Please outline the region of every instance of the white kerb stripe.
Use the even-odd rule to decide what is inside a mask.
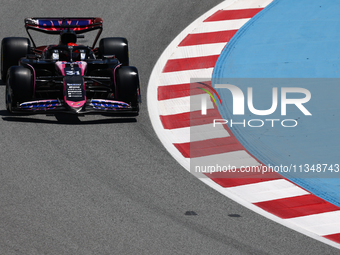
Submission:
[[[206,22],[202,23],[190,33],[193,34],[205,33],[214,32],[218,32],[232,30],[237,30],[243,26],[246,22],[250,20],[249,18],[245,19],[241,19],[229,20],[222,21]]]
[[[223,127],[224,125],[219,124],[214,127],[212,123],[208,124],[182,128],[173,129],[169,130],[170,129],[166,129],[165,132],[166,135],[172,143],[185,143],[210,139],[228,137],[230,136],[227,130]]]
[[[242,198],[252,203],[267,201],[285,198],[298,196],[308,194],[310,193],[301,188],[284,179],[279,179],[277,180],[272,180],[258,183],[243,185],[235,187],[227,188],[232,192]]]
[[[159,82],[159,86],[172,85],[190,83],[190,79],[193,78],[205,78],[205,81],[210,81],[212,76],[213,68],[207,68],[203,69],[200,69],[190,70],[175,72],[161,73]]]
[[[217,165],[222,167],[225,166],[230,166],[230,170],[232,168],[239,168],[242,166],[257,166],[261,164],[252,157],[244,150],[240,150],[238,151],[233,151],[224,153],[205,156],[194,158],[191,159],[192,168],[196,166],[196,165],[201,166],[201,165],[210,166],[215,166]]]
[[[190,136],[191,142],[195,141],[199,141],[217,138],[229,137],[230,135],[226,129],[223,126],[227,124],[216,124],[214,128],[213,123],[197,126],[193,126],[191,127]]]
[[[328,212],[299,217],[288,219],[287,220],[312,232],[322,236],[327,235],[338,233],[340,233],[340,211],[334,211],[332,212]]]
[[[224,9],[229,10],[245,9],[256,8],[263,8],[265,7],[273,1],[274,0],[267,0],[265,1],[261,0],[247,0],[246,3],[246,8],[245,5],[245,1],[236,1],[232,4],[226,8]]]
[[[194,46],[188,46],[178,47],[178,49],[171,55],[170,59],[181,59],[186,58],[201,57],[213,55],[219,55],[222,51],[226,44],[227,43],[217,43],[213,44],[206,44]]]
[[[197,111],[201,110],[201,95],[197,95],[193,96],[183,97],[171,99],[158,101],[159,107],[159,114],[164,116],[169,115],[184,113],[193,111]],[[211,100],[207,100],[207,109],[212,109],[214,108],[213,104]]]

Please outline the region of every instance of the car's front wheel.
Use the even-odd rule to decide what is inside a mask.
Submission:
[[[13,66],[9,68],[6,83],[6,108],[9,112],[13,112],[13,107],[16,107],[17,103],[21,103],[23,102],[32,100],[34,87],[32,74],[31,70],[22,66]]]
[[[120,66],[116,71],[115,77],[116,79],[117,90],[116,92],[118,99],[122,101],[130,104],[134,110],[138,113],[139,109],[140,97],[140,89],[139,76],[138,71],[136,67],[128,66]]]

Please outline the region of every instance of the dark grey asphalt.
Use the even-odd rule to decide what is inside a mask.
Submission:
[[[144,102],[138,119],[117,119],[98,116],[75,117],[66,115],[50,116],[10,116],[5,112],[4,95],[5,87],[0,85],[0,122],[0,254],[194,254],[336,254],[337,250],[279,225],[248,210],[209,188],[181,167],[166,151],[154,133],[148,116],[145,97],[150,73],[159,56],[172,39],[196,18],[218,4],[221,0],[198,1],[182,0],[64,1],[35,0],[31,1],[0,1],[0,38],[11,36],[26,36],[23,21],[26,16],[98,16],[104,19],[104,36],[123,36],[129,38],[131,63],[139,68]],[[196,211],[196,216],[185,216],[186,211]],[[238,214],[242,217],[230,217],[229,214]]]

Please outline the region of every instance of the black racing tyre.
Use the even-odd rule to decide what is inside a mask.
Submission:
[[[28,38],[20,37],[5,37],[7,38],[3,38],[1,45],[1,77],[4,82],[6,78],[7,72],[10,67],[14,65],[18,65],[18,62],[21,58],[26,56],[30,51],[30,41]]]
[[[118,37],[111,37],[107,38],[104,38],[100,40],[99,45],[99,53],[101,58],[104,58],[104,56],[109,55],[115,55],[115,56],[123,66],[128,66],[129,64],[129,59],[128,42],[126,38]]]
[[[13,107],[16,107],[17,103],[21,103],[23,102],[32,100],[34,87],[32,74],[31,70],[22,66],[13,66],[9,68],[7,77],[6,88],[6,109],[10,112],[12,112]]]
[[[117,90],[116,92],[118,100],[128,103],[133,107],[133,110],[139,111],[140,95],[140,87],[138,71],[136,67],[128,66],[120,66],[116,71],[115,78],[116,76],[116,82]]]

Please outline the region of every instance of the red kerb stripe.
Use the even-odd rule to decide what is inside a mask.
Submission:
[[[242,150],[243,146],[239,143],[235,137],[224,137],[222,138],[218,138],[205,140],[186,143],[175,143],[174,146],[181,152],[184,157],[188,158],[192,158],[212,155],[224,153],[234,151]]]
[[[165,129],[172,129],[188,127],[193,126],[209,124],[213,123],[214,119],[221,119],[221,115],[217,109],[208,109],[207,111],[207,115],[202,115],[200,111],[187,112],[185,113],[170,115],[163,116],[161,114],[160,119]]]
[[[192,58],[176,59],[172,59],[168,60],[163,70],[163,72],[172,72],[188,70],[210,68],[214,67],[219,55],[210,55],[212,56],[196,57]]]
[[[282,179],[282,176],[275,172],[267,172],[268,168],[262,164],[257,166],[252,166],[252,171],[245,171],[245,169],[230,169],[235,171],[229,171],[209,173],[205,174],[208,177],[223,187],[231,187],[249,184],[278,179]],[[230,134],[230,131],[227,127],[227,130]]]
[[[180,46],[189,46],[205,44],[220,43],[227,43],[234,35],[237,31],[238,30],[229,30],[227,31],[223,31],[206,33],[192,34],[188,34],[182,41],[179,45]]]
[[[254,16],[264,8],[252,8],[254,9],[250,9],[232,10],[220,10],[215,13],[206,19],[204,22],[219,21],[227,20],[242,19],[247,18],[251,18]]]
[[[305,195],[275,200],[256,203],[254,204],[259,207],[277,216],[284,219],[289,218],[299,217],[308,215],[321,213],[340,210],[340,208],[312,194],[307,194],[309,195]]]
[[[182,97],[190,96],[195,95],[202,94],[206,93],[203,90],[199,89],[199,85],[187,83],[185,84],[170,85],[164,86],[159,86],[158,89],[158,100],[164,100]],[[206,84],[210,86],[211,86],[211,81],[202,81],[202,83]]]
[[[335,233],[337,234],[333,234],[324,236],[322,236],[330,240],[340,244],[340,233]]]

